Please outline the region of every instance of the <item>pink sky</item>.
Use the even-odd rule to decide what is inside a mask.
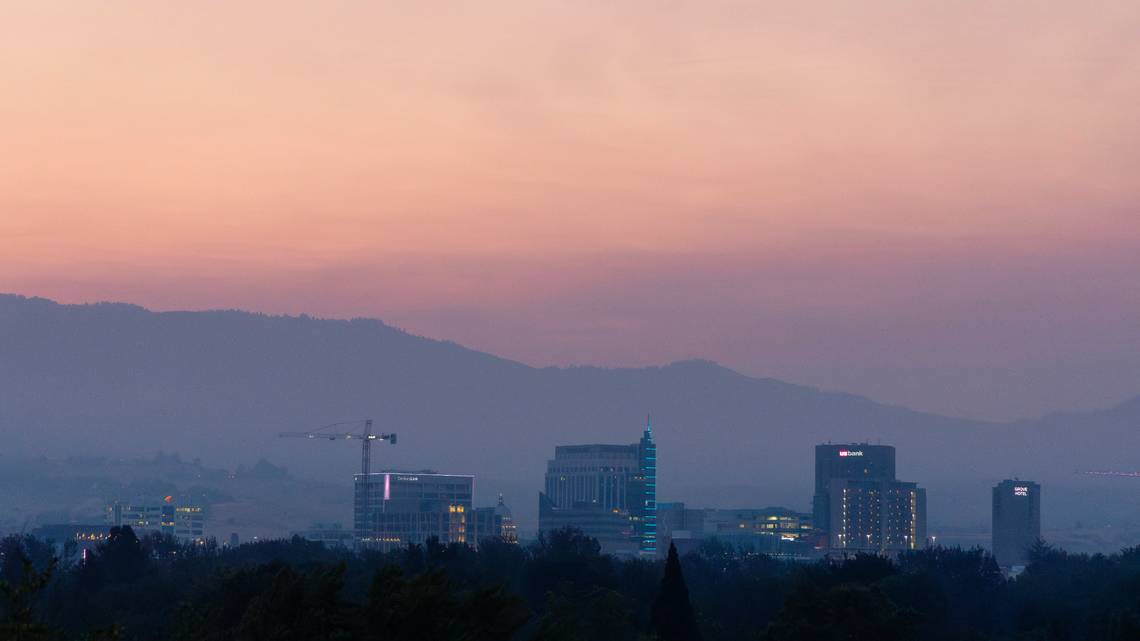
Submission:
[[[421,334],[447,338],[533,364],[646,364],[705,356],[750,374],[779,377],[957,415],[1015,418],[1060,408],[1103,406],[1140,394],[1140,7],[1137,3],[926,2],[511,2],[399,3],[276,1],[194,3],[8,0],[0,18],[0,290],[75,302],[116,299],[162,309],[238,308],[332,316],[376,316]]]

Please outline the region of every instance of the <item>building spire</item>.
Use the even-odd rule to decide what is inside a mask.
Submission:
[[[646,433],[651,436],[652,433],[651,428],[651,414],[647,413]]]

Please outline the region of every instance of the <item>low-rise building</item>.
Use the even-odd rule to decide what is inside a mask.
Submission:
[[[179,505],[173,496],[167,496],[159,501],[147,501],[117,502],[107,507],[105,520],[108,526],[129,526],[141,537],[151,533],[158,533],[171,536],[185,543],[204,543],[206,539],[205,511],[201,505]]]
[[[714,539],[740,553],[761,553],[785,556],[808,556],[812,554],[813,529],[811,515],[780,507],[727,509],[687,509],[683,503],[663,503],[658,511],[663,543],[671,542],[678,546],[678,552],[696,550],[702,542]]]
[[[52,542],[57,548],[57,552],[62,553],[67,542],[74,542],[79,553],[92,551],[100,544],[106,541],[110,534],[110,530],[112,526],[104,524],[46,524],[32,530],[30,534],[38,540]]]

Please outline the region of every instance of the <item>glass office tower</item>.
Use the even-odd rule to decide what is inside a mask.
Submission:
[[[548,461],[544,492],[540,493],[540,531],[550,531],[567,525],[577,527],[600,541],[604,552],[623,555],[656,556],[658,552],[657,539],[657,451],[648,422],[640,441],[631,445],[599,444],[556,446],[554,459]]]
[[[657,449],[652,437],[650,421],[647,417],[647,424],[637,448],[639,468],[635,481],[639,495],[638,501],[634,503],[631,515],[634,521],[635,531],[639,541],[639,553],[644,556],[656,557],[657,553],[657,512],[656,491]]]
[[[402,548],[410,544],[423,544],[430,538],[436,538],[442,544],[467,543],[468,517],[472,512],[474,477],[470,475],[441,474],[430,471],[403,472],[399,471],[385,471],[371,474],[366,478],[360,474],[355,475],[355,511],[354,528],[357,533],[357,544],[363,548],[385,551]]]

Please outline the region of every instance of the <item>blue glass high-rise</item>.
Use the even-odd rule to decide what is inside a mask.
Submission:
[[[656,499],[657,483],[657,449],[652,437],[651,421],[648,416],[646,426],[638,445],[639,475],[635,486],[640,494],[640,500],[633,505],[633,514],[636,533],[639,539],[639,553],[645,556],[657,556],[657,503]]]

